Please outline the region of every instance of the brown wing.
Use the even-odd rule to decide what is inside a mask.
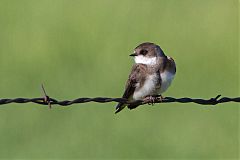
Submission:
[[[176,65],[173,59],[174,58],[168,57],[168,60],[167,58],[165,69],[174,74],[176,73]]]
[[[143,73],[147,71],[147,66],[143,64],[134,64],[133,66],[130,74],[125,87],[125,91],[122,97],[123,98],[130,99],[134,92],[137,88],[136,84],[140,83],[139,84],[139,86],[141,86],[143,82],[144,84],[145,78],[143,75],[147,75]],[[114,113],[117,113],[121,111],[126,105],[122,103],[119,103],[116,107],[116,112]]]

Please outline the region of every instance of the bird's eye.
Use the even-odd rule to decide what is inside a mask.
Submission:
[[[145,55],[149,52],[147,50],[143,49],[140,51],[141,56],[142,55]]]

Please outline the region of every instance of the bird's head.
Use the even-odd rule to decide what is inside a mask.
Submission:
[[[134,57],[135,63],[140,63],[148,65],[155,65],[157,61],[157,57],[166,57],[164,53],[160,47],[160,46],[157,45],[153,43],[147,42],[146,42],[137,46],[134,50],[133,54],[129,55]]]

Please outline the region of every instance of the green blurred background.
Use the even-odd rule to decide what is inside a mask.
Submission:
[[[220,94],[231,97],[239,97],[238,11],[239,0],[130,0],[115,1],[109,0],[17,0],[0,0],[0,98],[29,97],[42,97],[42,92],[39,84],[44,83],[49,95],[60,100],[82,97],[95,97],[99,96],[114,97],[121,97],[133,60],[128,56],[138,44],[147,41],[154,42],[160,45],[167,55],[172,56],[177,64],[177,74],[171,86],[164,96],[209,98]],[[68,107],[55,107],[50,111],[48,107],[35,104],[12,104],[0,106],[0,158],[7,159],[50,159],[55,158],[60,159],[153,159],[239,159],[239,105],[235,103],[220,104],[215,107],[192,104],[157,104],[153,107],[147,105],[131,111],[126,109],[119,114],[114,114],[114,103],[100,104],[96,103],[75,104]]]

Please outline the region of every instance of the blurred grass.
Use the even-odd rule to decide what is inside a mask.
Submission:
[[[161,45],[166,54],[174,58],[177,64],[177,74],[175,80],[164,96],[182,97],[186,96],[204,98],[214,97],[218,94],[233,97],[239,96],[239,84],[238,19],[238,0],[212,0],[154,1],[134,0],[130,1],[90,0],[73,1],[61,0],[52,0],[32,1],[28,0],[16,1],[0,0],[0,75],[0,98],[23,97],[37,97],[42,96],[39,84],[44,83],[48,94],[59,99],[71,99],[79,97],[94,97],[99,96],[118,97],[122,94],[127,77],[133,62],[128,56],[138,44],[147,41],[154,42]],[[151,107],[140,107],[133,111],[125,110],[118,115],[114,115],[114,103],[103,104],[87,103],[64,108],[58,107],[50,110],[46,107],[33,104],[11,104],[0,107],[0,158],[9,159],[29,158],[44,159],[60,158],[65,159],[81,158],[86,159],[120,159],[124,158],[133,159],[235,159],[239,158],[239,105],[232,103],[221,104],[215,107],[192,104],[162,104]]]

